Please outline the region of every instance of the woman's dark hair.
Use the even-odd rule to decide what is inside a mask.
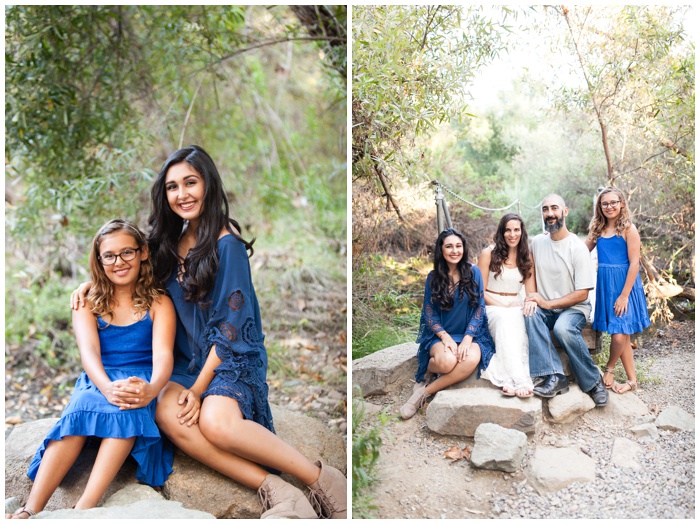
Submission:
[[[148,220],[151,229],[148,239],[156,277],[163,285],[177,268],[177,262],[184,264],[184,275],[180,284],[184,291],[186,300],[205,305],[204,298],[213,287],[218,266],[217,243],[221,231],[224,227],[235,237],[243,242],[252,257],[254,239],[250,242],[243,240],[239,233],[240,227],[236,220],[229,218],[229,205],[220,175],[211,157],[200,146],[192,145],[176,151],[165,161],[151,190],[152,210]],[[178,256],[178,242],[183,232],[184,220],[173,211],[168,202],[165,187],[166,176],[171,167],[184,161],[202,176],[204,184],[204,196],[201,215],[196,234],[196,242],[184,261]]]
[[[496,232],[494,236],[495,246],[491,254],[491,258],[489,270],[494,272],[496,277],[501,274],[504,263],[508,257],[509,248],[505,240],[505,231],[507,223],[512,220],[519,220],[521,229],[521,236],[516,253],[516,263],[522,278],[521,283],[531,275],[533,265],[530,256],[528,237],[523,219],[517,213],[508,213],[501,218]]]
[[[449,274],[449,268],[442,251],[444,241],[448,236],[455,235],[463,242],[463,255],[457,266],[460,275],[459,288],[460,299],[466,291],[470,305],[474,308],[478,307],[480,291],[471,271],[472,264],[468,261],[468,251],[465,237],[462,233],[454,229],[446,229],[440,233],[436,241],[434,253],[434,274],[430,284],[433,302],[444,311],[450,311],[454,304],[454,289]]]

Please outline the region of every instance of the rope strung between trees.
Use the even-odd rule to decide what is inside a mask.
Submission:
[[[521,215],[521,206],[531,209],[539,209],[542,203],[542,200],[535,206],[530,206],[524,203],[518,198],[509,205],[505,207],[495,208],[490,208],[476,204],[465,199],[449,188],[441,184],[439,181],[434,180],[430,183],[435,186],[435,194],[437,210],[437,218],[438,234],[446,228],[452,228],[452,222],[445,197],[442,192],[443,190],[466,204],[479,209],[487,211],[501,211],[506,210],[516,205],[518,206],[518,215]],[[541,223],[543,233],[545,229],[544,219]]]
[[[517,199],[509,205],[505,207],[497,208],[490,208],[478,205],[465,199],[459,195],[449,188],[437,181],[432,181],[431,184],[441,187],[445,191],[453,196],[459,200],[467,204],[482,210],[489,211],[502,211],[510,208],[517,204],[519,204],[531,209],[539,209],[541,202],[534,206],[530,206],[526,204],[519,199]]]

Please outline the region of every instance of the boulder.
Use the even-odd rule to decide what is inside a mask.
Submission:
[[[655,424],[651,423],[643,423],[629,428],[629,430],[643,442],[651,442],[658,439],[659,433]]]
[[[426,422],[429,428],[437,433],[472,437],[480,425],[484,423],[493,423],[505,428],[516,429],[528,434],[534,434],[542,423],[542,401],[536,397],[524,398],[510,397],[502,395],[500,390],[491,388],[466,388],[468,389],[446,390],[438,392],[428,406],[426,413]]]
[[[414,381],[414,377],[417,370],[418,363],[417,354],[418,344],[409,342],[384,349],[362,358],[352,361],[352,372],[353,388],[359,387],[364,397],[389,393],[398,390],[407,381]]]
[[[570,384],[568,392],[556,396],[547,400],[546,405],[552,422],[563,424],[571,421],[583,414],[595,408],[595,403],[589,395],[581,391],[577,384]]]
[[[626,467],[638,470],[642,468],[637,460],[637,456],[642,452],[642,448],[637,443],[625,438],[616,438],[613,443],[611,459],[614,464],[619,467]]]
[[[16,426],[5,440],[5,494],[17,497],[22,501],[26,500],[31,488],[32,482],[25,474],[39,446],[59,418],[49,418],[26,423]],[[82,493],[86,484],[97,454],[97,446],[88,443],[51,498],[45,509],[51,510],[73,507]],[[135,461],[129,456],[124,464],[106,491],[105,498],[110,496],[127,485],[138,483],[135,477],[136,469]]]
[[[491,388],[501,392],[501,388],[494,385],[488,380],[483,378],[477,378],[477,373],[473,372],[468,378],[464,380],[451,385],[446,388],[448,390],[462,389],[471,388],[475,388],[479,387],[484,388]]]
[[[166,500],[180,502],[187,509],[202,511],[220,518],[259,518],[261,506],[255,490],[247,488],[177,451],[175,455],[174,470],[161,492]],[[320,460],[346,473],[346,446],[343,438],[316,419],[272,405],[271,407],[277,434],[311,460]],[[32,483],[26,476],[26,471],[40,442],[57,419],[46,419],[19,425],[12,431],[6,441],[6,463],[5,476],[6,494],[15,496],[23,501],[27,499]],[[77,501],[86,483],[94,461],[96,450],[86,448],[50,500],[46,510],[72,507]],[[129,490],[138,490],[141,498],[144,492],[151,498],[156,492],[145,486],[140,486],[135,478],[135,463],[129,458],[107,490],[105,500],[129,485]],[[126,498],[114,503],[121,505],[137,492],[128,491],[121,494]],[[301,487],[298,481],[285,475],[285,479]],[[142,500],[142,502],[158,503],[157,499],[153,501]]]
[[[165,500],[161,494],[149,486],[144,484],[130,484],[115,493],[104,502],[103,507],[124,506],[131,504],[137,501],[154,500]]]
[[[542,446],[537,446],[529,464],[527,475],[532,484],[540,494],[557,491],[574,482],[593,482],[595,478],[595,461],[577,448],[558,448]]]
[[[148,519],[215,519],[214,515],[204,512],[183,508],[180,502],[152,499],[135,502],[125,506],[98,507],[86,510],[65,509],[52,511],[43,511],[37,514],[33,519],[64,519],[68,520],[81,519],[143,519],[146,515]]]
[[[695,431],[695,421],[694,416],[689,414],[678,406],[669,406],[660,413],[656,419],[655,423],[658,428],[674,431]]]
[[[645,403],[634,393],[630,392],[620,395],[609,390],[608,400],[607,405],[588,412],[583,416],[587,421],[598,424],[623,423],[628,419],[632,418],[636,420],[649,415],[649,410]]]
[[[474,436],[475,441],[470,459],[473,465],[478,468],[508,472],[514,472],[520,468],[527,449],[527,436],[521,431],[501,427],[495,424],[486,423],[480,425],[477,429]]]

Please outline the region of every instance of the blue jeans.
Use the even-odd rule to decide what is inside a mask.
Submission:
[[[600,378],[600,374],[580,333],[586,324],[585,314],[577,310],[569,308],[559,312],[543,309],[538,307],[532,316],[524,316],[525,320],[529,343],[529,353],[530,375],[534,377],[546,376],[557,373],[563,375],[562,363],[550,337],[550,328],[554,333],[555,337],[567,354],[570,360],[573,372],[582,391],[589,392]]]

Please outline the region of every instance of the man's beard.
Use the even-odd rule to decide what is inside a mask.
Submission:
[[[564,225],[564,218],[556,218],[555,216],[556,220],[553,224],[549,224],[545,219],[545,223],[544,225],[545,229],[547,232],[552,233],[556,232],[561,229]]]

